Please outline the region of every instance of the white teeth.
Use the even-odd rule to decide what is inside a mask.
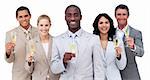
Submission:
[[[46,33],[48,31],[42,30],[41,31],[41,32]]]
[[[41,31],[45,33],[47,31]]]
[[[107,28],[102,28],[102,30],[107,30]]]
[[[25,20],[23,23],[27,23]]]
[[[77,22],[70,22],[70,24],[75,24]]]

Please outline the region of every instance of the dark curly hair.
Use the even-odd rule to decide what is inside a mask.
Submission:
[[[105,13],[102,13],[98,15],[95,19],[93,23],[94,31],[93,29],[93,34],[98,35],[100,35],[100,32],[98,28],[98,23],[100,18],[103,17],[104,17],[109,20],[110,24],[110,28],[108,32],[108,40],[111,41],[113,40],[113,36],[115,35],[116,29],[114,27],[113,21],[109,15]]]

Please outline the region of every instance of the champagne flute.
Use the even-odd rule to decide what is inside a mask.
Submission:
[[[118,57],[121,55],[119,54],[118,53],[119,41],[116,37],[114,39],[113,37],[114,47],[115,45],[115,50],[117,54],[115,55]]]
[[[129,31],[128,26],[125,31],[125,37],[128,38],[129,36]],[[128,47],[127,41],[125,39],[126,43],[125,41],[125,47]]]
[[[16,32],[12,32],[11,35],[11,42],[15,44],[16,44]]]
[[[118,47],[119,45],[119,41],[116,36],[113,36],[113,42],[115,47]]]
[[[129,31],[128,26],[125,31],[125,36],[128,37],[129,37]]]
[[[30,47],[29,45],[30,52],[30,56],[32,56],[33,60],[32,58],[32,62],[36,61],[34,60],[35,48],[35,44],[33,40],[30,40]]]
[[[72,57],[70,61],[71,63],[75,63],[76,61],[76,57],[75,59],[76,55],[76,45],[74,43],[70,43],[72,44],[69,44],[68,48],[69,46],[69,52],[71,53]]]
[[[114,42],[113,40],[115,47],[116,47],[120,46],[119,45],[118,39],[114,39]]]
[[[16,32],[11,32],[11,42],[15,44],[16,46]],[[13,49],[13,53],[15,53],[15,49]]]
[[[73,57],[75,57],[76,49],[76,45],[72,43],[72,44],[69,45],[69,49],[70,51],[73,55]]]
[[[118,40],[116,35],[114,35],[113,38],[113,42],[115,47],[118,47],[119,45],[119,40]]]

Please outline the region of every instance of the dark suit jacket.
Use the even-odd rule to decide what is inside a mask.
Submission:
[[[132,36],[130,37],[134,38],[134,40],[136,48],[135,50],[131,50],[129,47],[125,47],[125,50],[127,58],[127,64],[125,69],[120,71],[121,73],[122,79],[125,80],[141,80],[138,69],[137,64],[135,58],[136,56],[141,57],[143,56],[144,52],[142,39],[142,35],[141,31],[135,29],[130,26],[129,27],[129,31],[130,29],[129,36]]]

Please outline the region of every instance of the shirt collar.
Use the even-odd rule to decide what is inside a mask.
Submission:
[[[127,29],[129,33],[129,25],[127,24],[122,30],[117,27],[117,30],[122,31],[125,33]]]
[[[70,38],[72,36],[76,36],[80,37],[82,35],[82,31],[84,30],[80,29],[79,29],[77,32],[73,33],[70,31],[68,29],[67,34]]]
[[[30,33],[31,32],[32,26],[29,26],[29,28],[27,30],[25,29],[21,26],[19,26],[22,31],[26,33]]]
[[[129,32],[129,28],[128,25],[129,27],[128,23],[122,30],[125,34],[126,31]]]

